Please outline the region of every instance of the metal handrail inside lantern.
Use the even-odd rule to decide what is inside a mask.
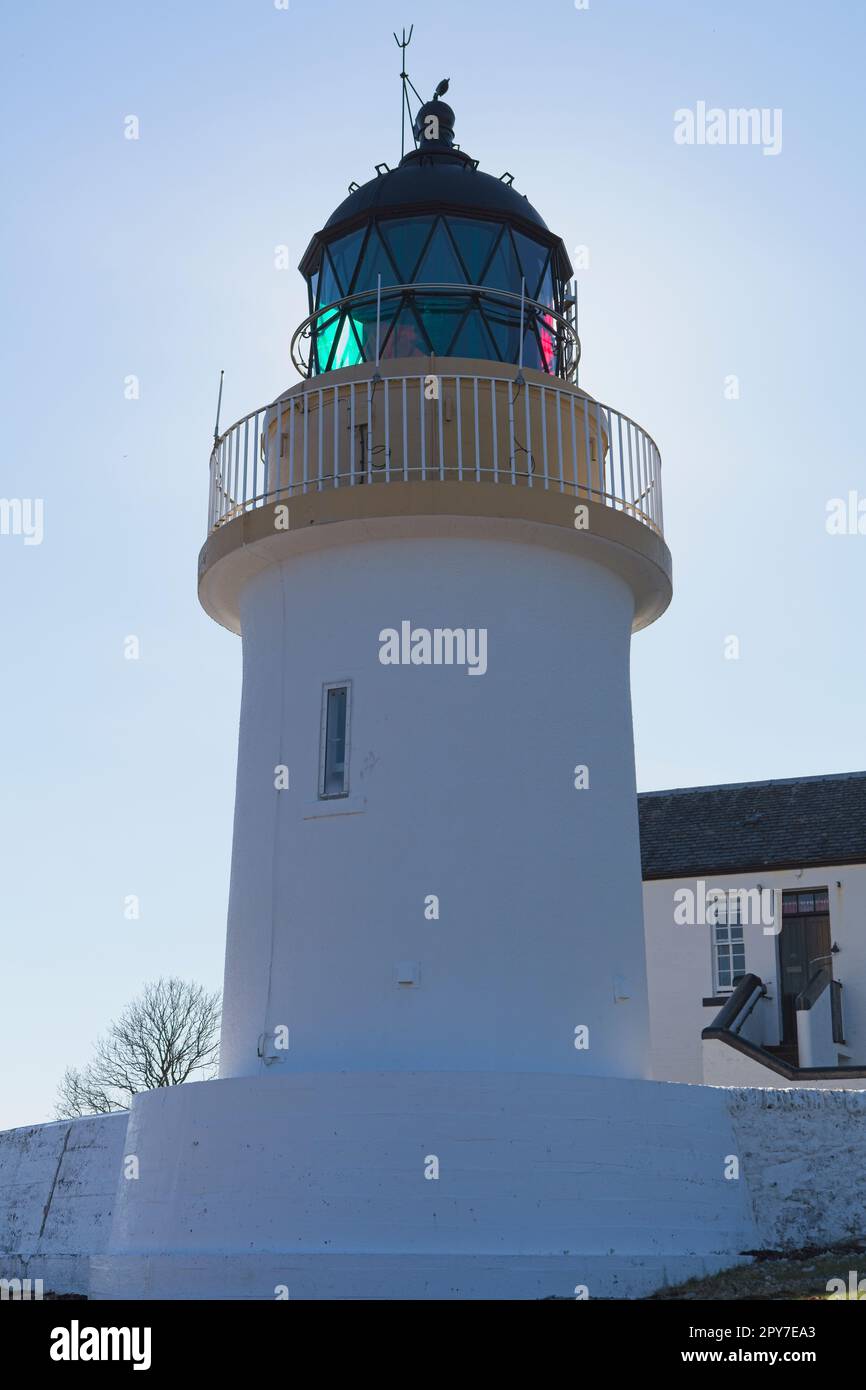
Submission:
[[[508,327],[515,335],[514,356],[497,359],[522,367],[525,333],[530,329],[539,334],[543,356],[549,338],[547,372],[568,381],[575,377],[582,353],[575,323],[549,305],[519,294],[482,285],[459,283],[410,283],[365,290],[342,298],[320,308],[306,318],[293,333],[290,349],[293,365],[303,378],[319,375],[343,366],[378,360],[385,357],[416,355],[460,356],[473,355],[455,350],[466,321],[478,307],[493,314],[511,311]],[[466,305],[461,318],[454,328],[447,349],[436,354],[426,331],[425,308],[434,315],[449,300]],[[412,354],[394,350],[397,321],[403,313],[411,315],[418,332],[419,350]],[[353,360],[335,360],[335,341],[339,333],[355,355]],[[372,314],[359,323],[351,312],[367,305],[376,305],[375,319]],[[318,341],[326,329],[331,331],[323,365],[318,353]],[[389,311],[388,306],[396,297],[402,301],[395,311]],[[311,349],[304,358],[300,344],[309,342]]]

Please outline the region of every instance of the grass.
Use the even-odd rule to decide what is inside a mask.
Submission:
[[[866,1240],[853,1239],[840,1245],[811,1247],[782,1254],[770,1251],[752,1252],[754,1262],[709,1276],[693,1278],[679,1285],[667,1287],[650,1296],[650,1300],[779,1300],[836,1300],[857,1298],[856,1285],[861,1278],[864,1282],[861,1297],[866,1301]],[[828,1291],[829,1281],[842,1279],[845,1292]],[[854,1292],[849,1291],[850,1271],[855,1271]]]

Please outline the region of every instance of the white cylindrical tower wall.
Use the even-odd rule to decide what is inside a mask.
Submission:
[[[359,524],[323,527],[314,544],[291,551],[245,583],[239,598],[244,668],[222,1040],[222,1075],[381,1069],[540,1071],[647,1076],[649,1051],[629,666],[634,597],[617,568],[554,541],[554,528],[447,516],[415,535],[411,518],[394,517],[373,541]],[[379,633],[406,620],[415,628],[486,629],[487,671],[471,676],[467,667],[382,665]],[[318,799],[323,685],[350,681],[349,792],[344,802]],[[263,1062],[258,1043],[287,1028],[289,1048]],[[589,788],[575,789],[577,765],[588,767]],[[275,788],[275,768],[288,767],[289,788]],[[575,1029],[588,1028],[588,1048],[575,1048]],[[424,913],[432,896],[438,899],[438,920]]]

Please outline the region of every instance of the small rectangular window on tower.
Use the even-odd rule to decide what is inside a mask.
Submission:
[[[350,688],[348,683],[325,685],[323,693],[319,792],[321,799],[348,795],[348,752],[349,700]]]

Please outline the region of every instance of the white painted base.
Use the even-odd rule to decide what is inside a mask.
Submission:
[[[572,1298],[579,1283],[594,1297],[635,1297],[689,1276],[740,1263],[742,1250],[783,1250],[842,1241],[866,1227],[866,1095],[863,1091],[718,1088],[547,1074],[439,1073],[269,1076],[205,1084],[143,1095],[134,1106],[128,1137],[126,1113],[0,1133],[0,1278],[42,1280],[46,1291],[109,1298],[272,1298],[281,1284],[294,1299]],[[140,1157],[140,1177],[118,1182],[124,1155]],[[739,1159],[739,1176],[720,1180],[720,1155]],[[439,1180],[424,1179],[424,1161],[433,1152],[441,1159]]]
[[[92,1298],[104,1300],[256,1300],[276,1298],[274,1290],[284,1286],[291,1300],[383,1301],[532,1300],[585,1297],[581,1284],[592,1298],[636,1298],[696,1276],[707,1275],[750,1260],[727,1256],[699,1257],[588,1256],[580,1259],[580,1279],[576,1279],[574,1256],[512,1257],[457,1255],[278,1255],[261,1253],[255,1255],[112,1257],[91,1257]]]
[[[590,1297],[634,1297],[670,1282],[733,1264],[757,1241],[744,1183],[725,1180],[726,1157],[736,1151],[725,1091],[635,1080],[525,1073],[291,1073],[214,1081],[143,1094],[134,1101],[125,1150],[139,1159],[139,1178],[120,1181],[110,1246],[91,1260],[92,1298],[256,1298],[341,1299],[574,1298],[576,1286],[585,1285]],[[426,1178],[436,1157],[439,1178]]]

